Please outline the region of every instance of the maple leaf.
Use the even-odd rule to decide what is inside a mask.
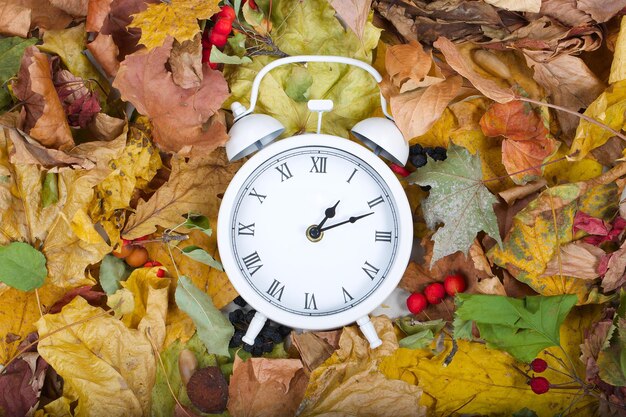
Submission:
[[[203,78],[199,87],[186,89],[180,87],[173,81],[171,72],[166,69],[166,64],[173,46],[173,38],[169,37],[163,46],[149,51],[140,51],[126,57],[119,70],[113,86],[119,90],[123,99],[132,103],[140,114],[147,116],[154,126],[153,134],[154,140],[162,150],[169,152],[194,152],[206,154],[225,143],[228,138],[225,131],[225,123],[216,113],[228,95],[228,86],[221,72],[212,70],[207,66],[203,66]]]
[[[132,28],[138,28],[142,31],[140,43],[146,46],[149,50],[164,45],[167,37],[171,36],[181,43],[187,40],[191,40],[200,30],[197,20],[207,19],[219,11],[218,0],[173,0],[169,2],[164,2],[157,4],[149,4],[146,10],[133,15],[133,21],[127,27]]]
[[[453,145],[448,150],[448,158],[444,161],[435,161],[429,158],[427,165],[419,169],[406,179],[411,183],[416,183],[423,186],[431,185],[430,195],[422,204],[425,219],[429,228],[434,230],[439,222],[445,224],[432,236],[435,244],[431,261],[431,266],[439,259],[460,250],[466,254],[475,238],[477,233],[483,230],[502,245],[493,206],[498,200],[487,190],[482,181],[482,170],[479,155],[471,155],[466,149]]]
[[[485,135],[493,137],[502,135],[506,138],[502,144],[502,158],[504,166],[515,183],[522,184],[541,176],[543,168],[542,164],[555,153],[558,147],[558,142],[553,139],[549,133],[542,118],[537,114],[530,104],[519,101],[511,101],[507,103],[496,103],[491,106],[480,120],[480,125]]]

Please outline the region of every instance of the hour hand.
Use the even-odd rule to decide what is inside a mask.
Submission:
[[[319,229],[319,232],[323,232],[330,229],[349,223],[354,223],[358,220],[360,219],[368,216],[374,214],[374,212],[370,212],[362,215],[357,216],[353,216],[351,217],[347,220],[331,225],[324,228]]]
[[[321,234],[321,229],[324,224],[329,218],[333,218],[336,213],[336,208],[340,201],[337,201],[336,205],[330,207],[326,209],[324,214],[325,216],[320,223],[316,226],[311,228],[308,232],[311,237],[315,239],[319,238]]]

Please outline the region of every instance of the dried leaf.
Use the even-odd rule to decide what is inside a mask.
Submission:
[[[32,46],[27,48],[22,58],[17,81],[12,85],[16,96],[25,103],[21,113],[21,122],[24,126],[24,131],[45,146],[63,150],[73,147],[74,143],[64,111],[53,84],[49,61],[46,55],[38,52],[36,47]]]
[[[328,359],[337,348],[333,346],[324,338],[319,336],[314,332],[308,332],[298,333],[292,332],[290,336],[294,347],[296,348],[303,364],[306,370],[310,373]]]
[[[20,67],[20,60],[26,48],[35,44],[38,40],[34,39],[24,39],[17,37],[10,37],[6,38],[0,39],[0,109],[11,102],[11,98],[5,84],[6,84],[8,80],[15,76]],[[1,9],[0,11],[0,22],[3,17]],[[8,5],[4,7],[9,7]]]
[[[134,15],[132,21],[127,27],[141,29],[141,38],[139,42],[146,46],[148,50],[162,46],[167,43],[167,37],[171,36],[181,43],[187,40],[191,40],[200,30],[197,20],[207,19],[220,10],[217,0],[173,0],[169,3],[149,4],[147,9]]]
[[[72,20],[72,17],[58,8],[52,5],[50,0],[5,0],[3,4],[8,4],[14,7],[19,7],[27,10],[29,15],[30,29],[38,28],[44,30],[64,29]]]
[[[540,11],[542,2],[539,0],[485,0],[487,3],[500,8],[513,11],[526,12],[537,13]]]
[[[144,416],[150,414],[150,390],[155,380],[156,367],[151,344],[142,330],[129,329],[117,319],[103,313],[103,310],[89,306],[83,298],[77,297],[58,314],[52,315],[44,315],[36,324],[39,335],[50,335],[40,340],[38,350],[41,355],[58,373],[64,380],[63,396],[71,402],[75,402],[75,415],[121,417]],[[82,324],[73,326],[71,331],[53,332],[80,320],[86,320]],[[115,397],[115,406],[93,407],[94,401],[99,404],[111,404],[110,399]]]
[[[601,23],[606,22],[619,13],[626,5],[626,0],[615,0],[608,3],[602,0],[580,0],[576,2],[576,6],[581,10],[592,17],[596,22]]]
[[[391,98],[390,102],[395,121],[405,138],[409,139],[426,133],[440,117],[447,106],[457,95],[461,87],[462,81],[461,77],[455,76],[438,82],[423,89],[419,89],[403,93]]]
[[[115,77],[119,68],[120,63],[117,59],[120,50],[114,42],[112,35],[108,35],[99,33],[92,42],[88,43],[86,47],[100,65],[106,74],[110,77]]]
[[[380,362],[397,350],[398,344],[391,321],[384,317],[376,317],[371,320],[384,344],[374,350],[369,349],[369,342],[363,338],[356,327],[345,327],[339,342],[340,348],[323,364],[313,372],[302,403],[298,415],[309,417],[321,415],[332,415],[337,417],[394,415],[403,416],[426,416],[426,408],[419,405],[421,390],[417,387],[402,381],[386,378],[378,368]]]
[[[470,154],[466,149],[454,145],[448,148],[448,158],[444,161],[438,161],[430,160],[426,166],[419,169],[406,179],[411,183],[416,183],[423,186],[428,185],[432,187],[429,197],[423,202],[424,217],[429,228],[433,231],[439,223],[444,223],[443,227],[438,230],[433,237],[435,244],[431,265],[437,260],[457,251],[467,252],[479,231],[484,230],[493,238],[501,244],[495,215],[493,211],[493,205],[497,200],[486,188],[482,182],[482,172],[479,158]]]
[[[236,355],[229,387],[228,412],[234,417],[285,417],[295,415],[308,383],[308,378],[304,371],[302,362],[297,359],[280,359],[250,358],[244,362]]]
[[[31,10],[18,4],[12,4],[4,1],[0,8],[0,34],[11,36],[27,37],[30,28],[31,16]]]
[[[589,279],[594,279],[599,276],[597,269],[600,259],[606,253],[596,246],[580,241],[576,241],[559,247],[559,252],[549,261],[542,275],[547,276],[564,275],[576,278]]]
[[[44,383],[45,373],[48,368],[48,364],[35,352],[26,352],[10,364],[0,375],[0,412],[7,416],[25,416],[33,413],[39,403],[42,387]]]
[[[558,147],[558,142],[553,139],[546,128],[544,120],[538,115],[530,104],[519,101],[511,101],[507,103],[495,103],[487,111],[480,120],[482,131],[488,136],[502,136],[506,138],[502,144],[502,158],[504,166],[515,183],[523,184],[542,175],[542,164],[555,153]]]
[[[199,34],[191,40],[185,41],[181,43],[175,42],[168,61],[172,71],[172,77],[175,84],[185,89],[199,87],[203,79],[202,62],[202,48]]]
[[[405,81],[409,80],[420,81],[426,77],[430,71],[433,64],[431,55],[426,53],[420,43],[412,40],[409,44],[394,45],[386,48],[385,59],[385,68],[395,86],[399,88]]]
[[[362,42],[365,31],[365,27],[370,11],[372,0],[352,0],[348,1],[342,0],[331,0],[331,4],[341,18],[346,24],[357,36]]]
[[[206,125],[220,107],[228,94],[228,87],[221,73],[205,65],[201,87],[192,89],[183,89],[175,84],[170,73],[165,66],[172,47],[173,39],[169,38],[164,45],[149,52],[141,51],[127,57],[120,67],[113,86],[119,89],[123,99],[132,103],[142,115],[149,117],[154,127],[154,140],[163,151],[172,152],[201,153],[206,154],[225,143],[227,139],[225,132],[225,123],[209,123],[208,129]]]
[[[446,38],[440,37],[433,45],[440,50],[446,59],[446,62],[456,71],[461,75],[469,80],[475,88],[491,99],[500,103],[505,103],[515,99],[515,95],[509,90],[502,87],[492,80],[482,77],[474,68],[475,64],[464,57],[453,43]]]
[[[96,307],[102,305],[102,302],[106,295],[106,294],[100,291],[93,290],[94,286],[90,285],[77,287],[70,290],[60,299],[53,305],[52,305],[48,311],[49,314],[57,314],[68,304],[75,298],[79,296],[86,300],[91,305]]]
[[[626,266],[626,243],[624,243],[618,250],[610,254],[607,267],[607,271],[602,280],[602,286],[605,291],[612,291],[622,286],[626,281],[626,276],[625,272]]]

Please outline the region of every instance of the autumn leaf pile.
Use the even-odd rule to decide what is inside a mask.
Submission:
[[[4,0],[0,6],[0,416],[340,416],[626,416],[626,117],[626,0],[401,0]],[[247,106],[252,81],[260,69],[278,57],[315,54],[348,56],[373,64],[384,76],[379,86],[362,70],[338,64],[315,63],[279,67],[263,80],[256,111],[275,117],[286,127],[284,137],[316,130],[317,117],[306,108],[308,99],[333,99],[335,109],[325,116],[322,132],[345,137],[356,122],[380,113],[379,88],[411,149],[446,148],[446,159],[427,157],[424,165],[411,158],[401,180],[414,212],[415,253],[396,292],[403,298],[455,273],[466,280],[467,290],[412,316],[404,306],[392,316],[371,319],[384,344],[373,351],[355,326],[321,332],[290,332],[265,353],[248,352],[232,341],[235,329],[228,315],[242,303],[219,262],[215,229],[221,196],[243,162],[229,163],[223,149],[232,120],[228,105],[237,100]],[[220,18],[233,27],[223,44],[212,43],[211,31]]]

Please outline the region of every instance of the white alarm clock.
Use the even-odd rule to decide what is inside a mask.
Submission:
[[[226,146],[227,154],[231,162],[260,150],[244,164],[227,187],[220,207],[217,229],[218,248],[225,271],[236,290],[257,312],[242,341],[251,345],[268,318],[292,328],[319,330],[336,328],[356,321],[373,349],[382,343],[367,315],[382,303],[396,287],[408,264],[413,238],[412,215],[406,195],[399,181],[379,155],[397,164],[405,165],[408,155],[408,145],[386,110],[386,103],[381,93],[381,104],[386,118],[371,118],[357,123],[351,132],[368,147],[343,138],[319,133],[323,112],[332,110],[332,100],[310,100],[309,109],[318,113],[318,131],[291,137],[270,143],[285,130],[281,123],[269,116],[253,113],[261,80],[268,72],[280,65],[301,62],[333,62],[354,65],[366,70],[379,82],[383,79],[374,68],[358,60],[333,56],[295,56],[276,60],[262,69],[253,82],[249,110],[237,102],[232,105],[235,122],[229,133],[230,139]]]

